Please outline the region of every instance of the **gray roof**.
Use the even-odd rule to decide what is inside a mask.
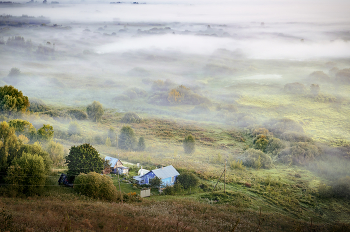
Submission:
[[[169,166],[158,169],[154,170],[151,171],[159,178],[164,179],[171,177],[177,176],[180,175],[175,168],[171,165]]]
[[[105,160],[109,160],[111,164],[111,167],[115,167],[115,166],[117,163],[119,159],[107,156],[106,155]]]

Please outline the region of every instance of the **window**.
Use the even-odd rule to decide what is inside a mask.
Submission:
[[[175,176],[171,177],[171,182],[174,182],[175,181],[175,177],[173,177]]]

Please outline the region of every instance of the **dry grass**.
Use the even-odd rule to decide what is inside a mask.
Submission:
[[[239,210],[233,206],[229,205],[210,205],[188,200],[169,200],[158,202],[147,200],[142,203],[128,204],[111,203],[96,201],[90,201],[76,200],[72,201],[67,199],[62,201],[48,197],[44,198],[30,198],[26,199],[0,198],[0,207],[3,208],[6,215],[12,215],[12,220],[9,224],[9,228],[4,228],[4,223],[0,227],[2,230],[9,229],[12,231],[233,231],[239,218],[239,223],[235,231],[311,231],[311,226],[309,222],[303,222],[277,214],[272,214],[262,213],[261,215],[257,212],[245,210]],[[329,227],[323,225],[313,224],[313,231],[328,231]],[[0,220],[4,221],[3,215]]]

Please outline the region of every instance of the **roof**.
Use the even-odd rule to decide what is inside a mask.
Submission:
[[[172,165],[158,169],[152,170],[152,171],[158,178],[163,179],[180,175],[175,168]]]
[[[148,173],[149,172],[151,171],[144,169],[141,168],[138,172],[138,175],[142,176],[143,175]]]
[[[111,167],[115,167],[115,166],[119,160],[119,159],[107,156],[106,155],[105,160],[109,160],[111,164]]]

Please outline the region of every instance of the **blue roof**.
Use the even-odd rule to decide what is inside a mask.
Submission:
[[[115,167],[119,159],[107,156],[106,155],[105,160],[109,160],[111,164],[111,167]]]
[[[163,179],[180,175],[175,168],[172,165],[158,169],[152,170],[152,171],[158,178]]]

